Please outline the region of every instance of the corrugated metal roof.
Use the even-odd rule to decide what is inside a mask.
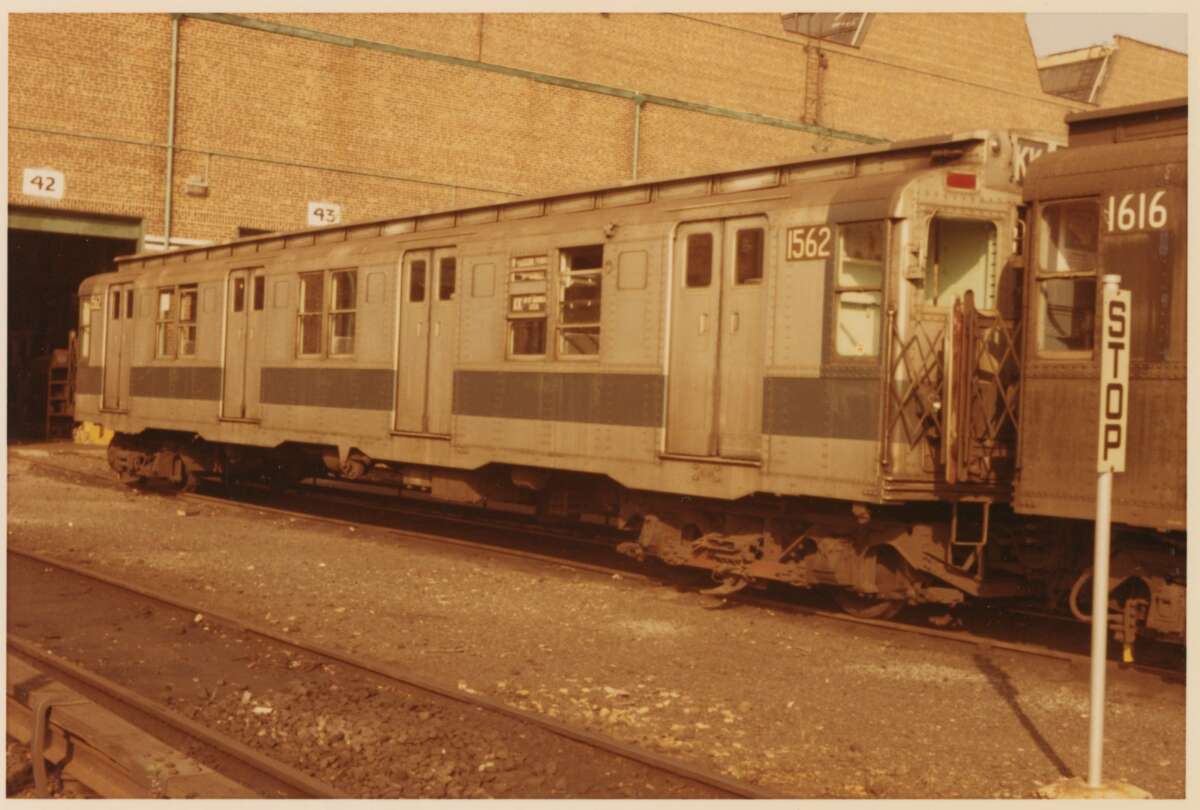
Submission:
[[[1039,72],[1042,88],[1045,92],[1081,102],[1092,102],[1098,84],[1097,80],[1102,75],[1108,56],[1088,59],[1040,68]]]

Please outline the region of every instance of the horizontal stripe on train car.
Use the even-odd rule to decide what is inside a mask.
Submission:
[[[453,413],[466,416],[531,419],[640,427],[662,427],[664,376],[648,374],[537,372],[533,371],[455,371]],[[877,378],[764,378],[763,432],[772,435],[870,440],[876,438],[879,402]],[[393,405],[394,373],[389,369],[263,368],[261,379],[262,404],[391,411]],[[217,367],[154,366],[131,368],[130,391],[132,396],[218,401],[221,396],[221,369]],[[81,393],[100,393],[101,368],[81,367],[76,389]],[[78,381],[87,378],[86,390]]]
[[[766,434],[789,436],[872,440],[877,438],[879,406],[879,380],[867,378],[768,378],[764,380],[763,429]]]
[[[453,413],[457,415],[546,420],[645,427],[661,427],[663,419],[663,376],[655,374],[476,371],[455,371],[453,394]]]
[[[221,367],[165,366],[135,367],[130,368],[129,395],[135,397],[150,397],[215,401],[221,398]]]
[[[320,368],[277,368],[262,368],[260,401],[264,404],[389,411],[393,408],[395,373],[390,369]]]
[[[102,367],[98,366],[77,366],[75,378],[75,392],[79,394],[92,395],[101,393]]]

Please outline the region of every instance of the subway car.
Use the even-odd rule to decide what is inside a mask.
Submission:
[[[114,429],[109,462],[128,482],[160,477],[185,488],[206,477],[262,478],[282,486],[315,475],[395,485],[399,495],[526,510],[544,520],[598,519],[630,532],[624,553],[712,571],[718,594],[767,580],[830,587],[846,611],[885,616],[910,603],[956,604],[968,598],[1038,599],[1068,611],[1086,566],[1089,476],[1084,448],[1098,377],[1094,311],[1100,267],[1160,232],[1140,227],[1137,237],[1090,232],[1099,249],[1089,266],[1070,234],[1085,202],[1103,213],[1105,192],[1146,193],[1147,211],[1166,205],[1170,231],[1152,303],[1134,286],[1134,317],[1164,317],[1150,332],[1169,336],[1139,361],[1129,423],[1135,435],[1151,402],[1182,409],[1185,152],[1113,148],[1103,167],[1075,139],[1141,116],[1169,118],[1165,108],[1071,121],[1071,146],[1052,136],[1010,131],[974,131],[687,177],[639,182],[128,257],[81,285],[76,417]],[[1182,638],[1182,616],[1154,606],[1176,598],[1176,573],[1160,574],[1159,558],[1182,550],[1182,501],[1152,483],[1118,486],[1117,520],[1129,522],[1130,566],[1114,565],[1138,617],[1132,630]],[[1182,416],[1178,436],[1131,450],[1130,472],[1156,466],[1156,480],[1182,481]],[[1167,161],[1125,192],[1121,159]],[[1067,406],[1082,409],[1072,426],[1060,424]],[[1145,147],[1177,137],[1164,131],[1142,140]],[[1164,171],[1171,195],[1156,196]]]

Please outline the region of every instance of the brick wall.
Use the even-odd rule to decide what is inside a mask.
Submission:
[[[1186,96],[1188,92],[1187,55],[1117,35],[1114,39],[1115,50],[1110,57],[1107,76],[1102,83],[1099,100],[1101,106],[1114,106]]]
[[[454,64],[186,18],[180,25],[172,234],[188,239],[227,240],[241,227],[288,229],[304,227],[307,200],[338,202],[350,221],[505,198],[517,194],[622,182],[631,176],[636,107],[633,100]],[[804,114],[809,40],[783,31],[778,14],[345,14],[262,14],[253,19],[665,97],[799,123]],[[168,15],[10,15],[10,203],[144,217],[146,233],[162,233],[171,22]],[[874,14],[860,49],[826,43],[819,124],[837,130],[895,139],[987,126],[1007,126],[1064,132],[1063,114],[1083,106],[1042,93],[1022,14]],[[641,112],[638,176],[651,177],[756,163],[863,145],[834,134],[778,126],[650,103]],[[20,192],[21,169],[44,164],[67,172],[67,198],[59,203],[25,197]],[[207,197],[183,194],[184,180],[192,175],[208,179]],[[1160,88],[1129,85],[1121,95],[1160,93]]]

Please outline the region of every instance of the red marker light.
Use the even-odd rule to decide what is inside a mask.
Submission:
[[[946,179],[947,186],[951,188],[970,190],[976,190],[977,186],[977,178],[976,174],[952,172],[947,174]]]

